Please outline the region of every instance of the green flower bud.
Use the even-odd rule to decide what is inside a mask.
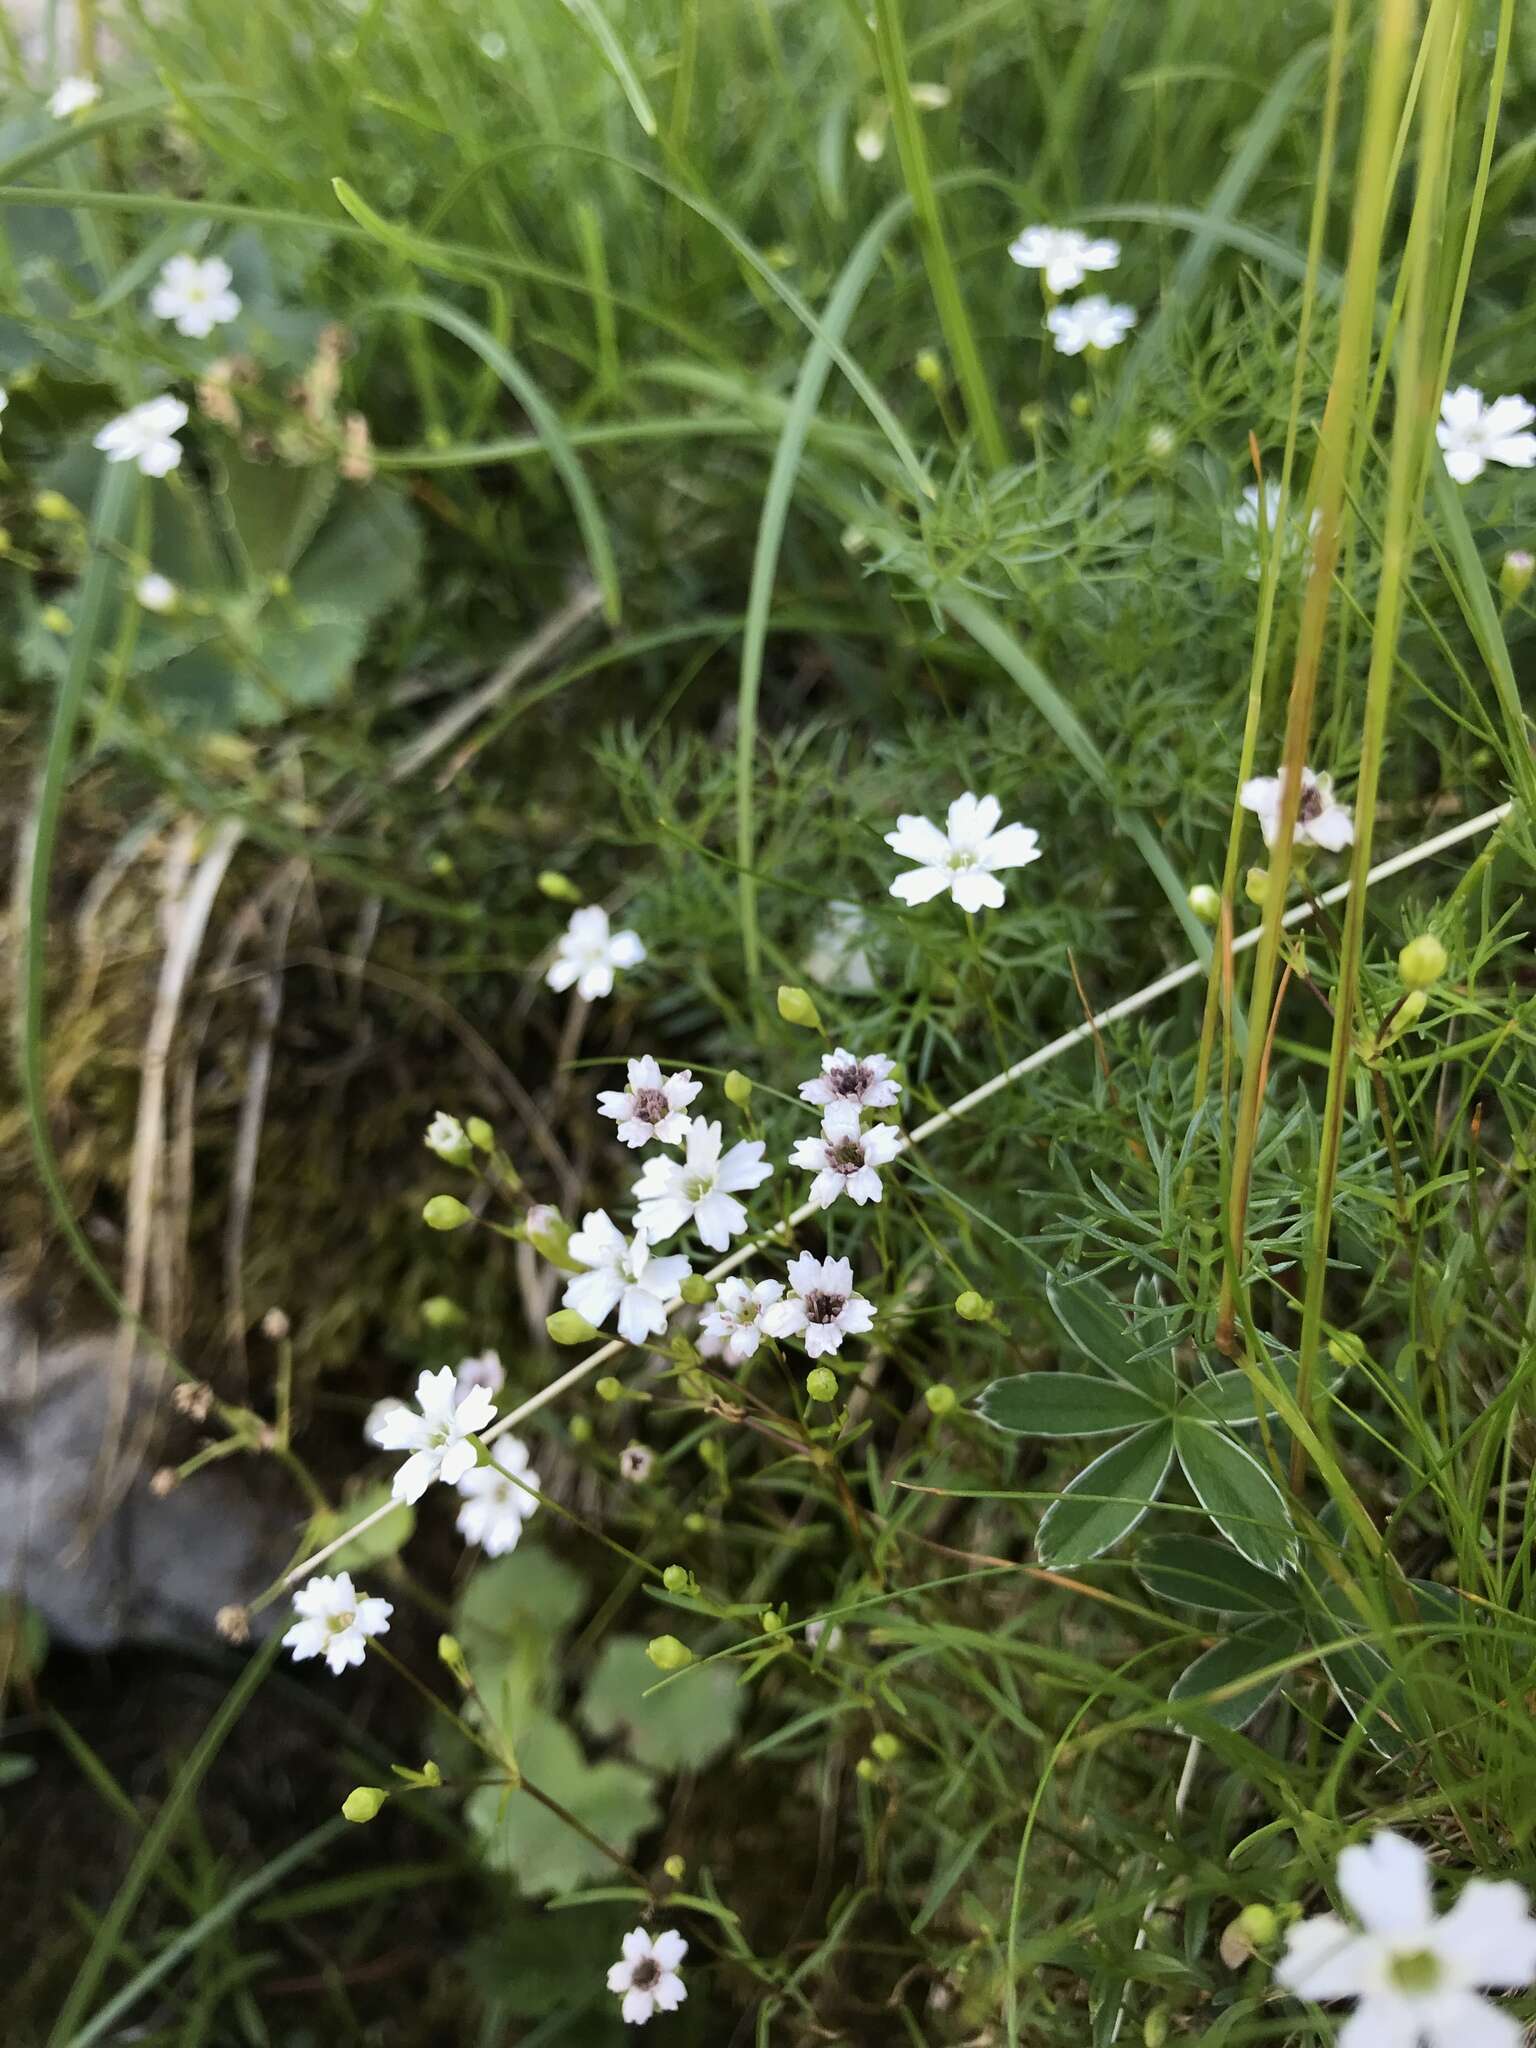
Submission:
[[[434,1329],[446,1329],[464,1322],[464,1312],[454,1301],[445,1296],[428,1297],[421,1305],[421,1317],[427,1327]]]
[[[1506,553],[1501,564],[1499,582],[1501,593],[1508,603],[1514,603],[1522,596],[1536,574],[1536,555],[1526,549],[1512,549]]]
[[[55,522],[75,521],[81,516],[70,500],[57,490],[46,489],[37,493],[33,500],[33,507],[39,517],[45,520]]]
[[[541,893],[554,900],[579,905],[583,900],[582,892],[570,879],[556,871],[546,869],[537,876],[537,886]]]
[[[687,1866],[685,1858],[676,1853],[665,1858],[662,1868],[666,1876],[674,1882],[680,1882],[686,1875]]]
[[[689,1533],[697,1535],[705,1533],[708,1527],[707,1517],[699,1511],[692,1511],[685,1516],[683,1522],[683,1528]]]
[[[877,1783],[880,1777],[880,1766],[870,1755],[859,1758],[855,1766],[855,1774],[864,1783]]]
[[[1428,989],[1446,973],[1448,957],[1444,944],[1432,934],[1421,934],[1404,945],[1398,956],[1399,975],[1405,986],[1412,990]]]
[[[817,1366],[808,1372],[805,1383],[806,1393],[811,1400],[830,1404],[838,1398],[839,1386],[836,1374],[832,1369],[825,1366]]]
[[[605,1376],[597,1381],[594,1391],[601,1400],[610,1403],[619,1402],[624,1396],[624,1385],[617,1377]]]
[[[1187,899],[1191,910],[1200,921],[1214,927],[1219,921],[1221,913],[1221,898],[1217,888],[1207,883],[1201,883],[1190,887]]]
[[[931,349],[923,349],[917,356],[914,363],[914,372],[919,381],[936,391],[943,387],[945,378],[942,361],[936,352]]]
[[[733,1069],[726,1074],[723,1084],[723,1090],[728,1101],[738,1108],[745,1108],[749,1103],[754,1085],[749,1077],[737,1070]]]
[[[463,1688],[470,1689],[472,1681],[463,1649],[457,1638],[445,1632],[438,1637],[437,1652],[439,1659]]]
[[[1149,2010],[1143,2024],[1143,2038],[1144,2048],[1164,2048],[1170,2033],[1170,2009],[1162,2003]]]
[[[471,1163],[472,1154],[470,1141],[463,1125],[458,1119],[439,1110],[434,1115],[424,1135],[423,1141],[427,1149],[448,1165],[465,1166]]]
[[[1149,459],[1159,462],[1168,461],[1177,452],[1178,442],[1174,429],[1166,424],[1156,424],[1147,433],[1145,446]]]
[[[785,1625],[783,1616],[775,1609],[770,1608],[764,1610],[760,1616],[760,1627],[765,1634],[773,1634],[779,1632]]]
[[[1256,1902],[1246,1907],[1238,1917],[1237,1924],[1249,1941],[1256,1947],[1266,1946],[1275,1940],[1278,1930],[1277,1916],[1271,1907],[1261,1902]]]
[[[422,1219],[428,1227],[438,1231],[453,1231],[472,1221],[472,1213],[462,1201],[448,1195],[438,1195],[429,1199],[423,1207]]]
[[[546,1317],[546,1330],[552,1341],[561,1346],[575,1346],[590,1343],[599,1337],[599,1331],[574,1310],[560,1309]]]
[[[284,572],[274,572],[269,579],[269,588],[272,595],[281,598],[286,597],[291,594],[292,587],[290,577]]]
[[[692,1581],[692,1573],[686,1568],[676,1563],[666,1568],[663,1574],[663,1586],[671,1593],[681,1595],[690,1592]]]
[[[883,1762],[892,1762],[902,1753],[904,1745],[899,1737],[889,1732],[880,1732],[873,1737],[870,1746],[872,1754]]]
[[[684,1302],[694,1306],[701,1306],[714,1298],[714,1285],[701,1275],[691,1273],[682,1283],[679,1290],[681,1298]]]
[[[492,1126],[484,1118],[472,1117],[465,1122],[465,1130],[471,1144],[479,1150],[487,1153],[493,1150],[495,1143],[495,1135]]]
[[[779,1014],[784,1021],[799,1027],[820,1031],[823,1027],[814,1000],[804,988],[780,984],[777,993],[777,1005]]]
[[[591,1441],[593,1434],[592,1424],[585,1415],[577,1414],[572,1416],[568,1424],[568,1434],[573,1443],[583,1445]]]
[[[1092,396],[1085,390],[1080,389],[1072,394],[1068,407],[1074,418],[1085,419],[1090,417],[1093,409]]]
[[[995,1304],[975,1290],[966,1290],[959,1295],[954,1304],[955,1311],[962,1320],[979,1323],[990,1321],[995,1313]]]
[[[527,1213],[522,1226],[522,1232],[528,1243],[544,1258],[561,1270],[574,1273],[586,1270],[579,1262],[570,1256],[568,1248],[573,1231],[556,1206],[548,1204],[535,1204]]]
[[[1249,901],[1259,907],[1263,907],[1267,899],[1270,878],[1267,870],[1258,866],[1252,866],[1247,870],[1245,878],[1245,893]]]
[[[668,1634],[652,1639],[647,1646],[646,1654],[655,1666],[664,1672],[675,1672],[688,1667],[695,1660],[692,1651],[675,1636]]]
[[[359,1786],[349,1793],[341,1808],[342,1816],[351,1823],[364,1824],[372,1821],[383,1807],[389,1796],[387,1790],[370,1786]]]
[[[40,613],[40,622],[46,630],[60,637],[67,637],[73,633],[73,621],[64,609],[55,605],[47,605]]]
[[[1381,1038],[1381,1046],[1383,1050],[1417,1025],[1427,1006],[1428,998],[1426,993],[1421,987],[1410,990],[1402,999]]]
[[[941,1382],[925,1389],[923,1398],[931,1414],[936,1418],[951,1414],[959,1406],[959,1398],[952,1386]]]
[[[1357,1367],[1364,1364],[1369,1356],[1364,1341],[1352,1333],[1342,1333],[1328,1341],[1327,1348],[1329,1357],[1337,1364],[1344,1368]]]

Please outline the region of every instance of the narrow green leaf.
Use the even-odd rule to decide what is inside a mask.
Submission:
[[[977,1403],[981,1417],[998,1428],[1014,1434],[1048,1436],[1091,1436],[1111,1434],[1158,1420],[1162,1412],[1151,1398],[1119,1381],[1075,1373],[1039,1372],[997,1380],[984,1390]]]
[[[655,137],[658,131],[657,118],[632,63],[605,15],[593,0],[563,0],[567,10],[583,25],[602,51],[646,137]]]
[[[1173,1455],[1172,1426],[1160,1424],[1148,1427],[1101,1455],[1073,1480],[1044,1515],[1035,1541],[1040,1562],[1050,1568],[1065,1568],[1083,1564],[1111,1547],[1138,1524],[1164,1484]]]
[[[1242,1370],[1232,1370],[1211,1376],[1192,1385],[1184,1396],[1180,1411],[1188,1420],[1239,1426],[1256,1424],[1261,1412],[1268,1417],[1278,1412],[1272,1401],[1257,1392],[1253,1381]],[[1278,1379],[1294,1394],[1296,1370],[1293,1362],[1276,1368],[1273,1376]]]
[[[1174,1426],[1178,1453],[1183,1471],[1202,1506],[1240,1552],[1263,1570],[1279,1573],[1295,1564],[1297,1547],[1284,1498],[1263,1465],[1249,1451],[1211,1424],[1181,1420]]]
[[[1268,1619],[1249,1625],[1200,1656],[1178,1677],[1169,1694],[1170,1700],[1198,1705],[1199,1711],[1180,1723],[1189,1733],[1197,1733],[1211,1721],[1233,1731],[1243,1727],[1274,1696],[1282,1680],[1271,1668],[1297,1651],[1302,1631]]]

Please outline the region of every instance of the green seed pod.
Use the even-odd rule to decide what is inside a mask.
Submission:
[[[956,1314],[963,1320],[974,1323],[989,1322],[995,1314],[995,1304],[975,1290],[966,1290],[959,1295],[954,1304]]]
[[[951,1386],[941,1382],[928,1387],[924,1392],[924,1401],[930,1412],[936,1418],[951,1414],[959,1406],[959,1397]]]
[[[1426,933],[1415,937],[1402,947],[1398,957],[1398,971],[1403,984],[1412,991],[1428,989],[1445,974],[1448,964],[1446,948],[1436,936]]]
[[[1208,883],[1201,883],[1190,887],[1187,899],[1191,910],[1200,921],[1214,927],[1219,921],[1221,913],[1221,897],[1216,888]]]
[[[754,1085],[750,1078],[738,1070],[732,1069],[726,1075],[723,1084],[723,1090],[728,1101],[738,1108],[745,1108],[749,1103]]]
[[[807,1396],[815,1402],[829,1403],[838,1399],[839,1385],[835,1371],[825,1366],[817,1366],[807,1374],[805,1385]]]
[[[777,991],[777,1005],[779,1014],[784,1021],[799,1027],[820,1031],[823,1027],[814,1000],[804,988],[781,984]]]
[[[574,1310],[562,1309],[550,1314],[546,1319],[546,1330],[553,1342],[565,1346],[583,1345],[598,1339],[600,1332]]]

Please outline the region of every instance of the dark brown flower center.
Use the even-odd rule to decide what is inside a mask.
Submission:
[[[635,1092],[632,1101],[632,1110],[635,1118],[655,1125],[665,1119],[670,1112],[670,1106],[664,1092],[657,1088],[641,1088]]]
[[[870,1080],[868,1069],[861,1062],[856,1064],[833,1066],[828,1075],[828,1082],[833,1095],[844,1098],[856,1098],[862,1095]]]
[[[1298,809],[1298,821],[1304,824],[1309,824],[1321,816],[1325,808],[1324,798],[1314,783],[1304,786]]]
[[[660,1980],[662,1973],[661,1967],[654,1957],[647,1956],[634,1967],[631,1977],[631,1988],[644,1991],[651,1989]]]
[[[841,1173],[850,1174],[863,1167],[864,1159],[861,1141],[851,1138],[838,1141],[828,1148],[827,1156],[829,1165]]]
[[[817,1290],[803,1297],[803,1306],[809,1322],[819,1324],[834,1323],[846,1304],[847,1297]]]

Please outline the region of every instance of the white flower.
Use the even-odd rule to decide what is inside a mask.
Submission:
[[[466,1394],[480,1387],[494,1397],[505,1383],[505,1370],[497,1352],[492,1349],[481,1354],[467,1356],[460,1361],[455,1373],[456,1398],[461,1402]]]
[[[807,1648],[813,1651],[825,1641],[825,1655],[832,1655],[840,1648],[844,1638],[844,1632],[841,1623],[829,1623],[822,1617],[807,1622],[804,1626],[803,1635]]]
[[[1077,355],[1086,349],[1107,350],[1117,346],[1137,323],[1138,315],[1133,307],[1113,302],[1105,294],[1092,294],[1078,300],[1052,307],[1046,314],[1046,323],[1058,351],[1066,355]]]
[[[608,912],[598,904],[575,909],[557,945],[556,956],[545,977],[548,987],[561,992],[575,984],[579,995],[588,1002],[608,996],[613,990],[615,970],[635,968],[646,959],[646,949],[634,930],[611,931]]]
[[[281,1639],[298,1662],[322,1653],[333,1675],[363,1662],[367,1640],[387,1632],[393,1604],[385,1600],[356,1592],[348,1572],[313,1577],[295,1594],[293,1605],[298,1618]]]
[[[1357,1932],[1332,1912],[1293,1925],[1274,1979],[1296,1997],[1319,2002],[1354,1998],[1360,2003],[1339,2036],[1341,2048],[1520,2048],[1524,2031],[1513,2018],[1479,1995],[1479,1989],[1519,1989],[1536,1978],[1536,1928],[1524,1889],[1514,1882],[1469,1881],[1448,1914],[1434,1915],[1429,1861],[1417,1844],[1385,1831],[1365,1845],[1346,1848],[1338,1859],[1338,1887],[1364,1930]]]
[[[1025,865],[1039,857],[1037,831],[1016,823],[997,830],[1002,808],[997,798],[966,792],[949,805],[943,831],[924,816],[900,814],[896,831],[885,834],[885,843],[903,858],[918,864],[913,872],[896,877],[889,892],[910,905],[918,905],[948,890],[956,904],[968,913],[1004,904],[1005,889],[996,871]]]
[[[790,1163],[816,1173],[807,1198],[815,1208],[827,1208],[844,1192],[858,1205],[883,1199],[878,1168],[891,1162],[901,1150],[900,1136],[893,1127],[876,1124],[863,1131],[860,1126],[860,1111],[854,1102],[836,1101],[825,1110],[820,1135],[798,1141],[790,1153]]]
[[[684,1111],[701,1091],[702,1084],[693,1080],[689,1069],[664,1077],[655,1059],[648,1055],[628,1061],[626,1091],[600,1090],[597,1099],[600,1114],[617,1122],[617,1135],[625,1145],[638,1150],[654,1138],[666,1146],[682,1142],[690,1122]]]
[[[1262,568],[1262,556],[1279,523],[1282,491],[1278,479],[1270,478],[1265,481],[1262,494],[1263,516],[1260,516],[1261,494],[1258,485],[1248,485],[1243,489],[1241,501],[1232,513],[1233,523],[1244,535],[1252,557],[1248,570],[1249,576],[1257,580]],[[1289,528],[1284,544],[1288,553],[1302,544],[1300,515],[1293,513],[1288,523]],[[1306,530],[1308,539],[1315,538],[1321,521],[1321,512],[1315,507],[1309,517]]]
[[[782,1283],[769,1279],[753,1285],[733,1277],[718,1284],[714,1303],[704,1311],[701,1321],[704,1338],[717,1341],[720,1354],[729,1362],[741,1363],[753,1356],[757,1350],[763,1333],[763,1312],[779,1300],[784,1292]]]
[[[461,1120],[441,1111],[436,1111],[423,1136],[424,1146],[447,1164],[466,1165],[472,1156],[471,1144]]]
[[[474,1467],[458,1480],[458,1491],[464,1502],[457,1515],[457,1527],[467,1542],[479,1545],[488,1557],[500,1557],[516,1548],[525,1522],[539,1506],[533,1490],[540,1486],[539,1475],[529,1467],[529,1449],[520,1439],[508,1435],[490,1449],[491,1463]]]
[[[861,1058],[839,1046],[833,1053],[822,1056],[822,1075],[800,1084],[799,1092],[804,1101],[825,1107],[838,1100],[850,1101],[861,1108],[877,1109],[894,1106],[901,1091],[899,1083],[890,1078],[895,1064],[887,1055],[871,1054]]]
[[[1520,396],[1503,396],[1488,402],[1475,387],[1464,385],[1444,394],[1436,436],[1448,472],[1456,482],[1465,484],[1480,476],[1489,461],[1524,470],[1536,464],[1536,434],[1527,431],[1536,420],[1536,408]]]
[[[153,613],[167,615],[176,611],[179,595],[177,586],[168,578],[158,572],[150,571],[139,577],[134,586],[135,597],[140,606]]]
[[[155,318],[174,322],[177,331],[187,338],[204,339],[218,326],[229,323],[239,316],[242,301],[230,287],[233,274],[228,263],[218,256],[200,260],[191,254],[175,254],[164,264],[150,297],[150,309]]]
[[[603,1210],[586,1213],[580,1230],[572,1234],[568,1247],[571,1256],[590,1269],[570,1280],[561,1302],[599,1328],[618,1307],[618,1333],[634,1345],[666,1328],[666,1309],[691,1267],[686,1256],[654,1257],[643,1228],[627,1241]]]
[[[65,120],[94,106],[101,99],[101,87],[96,81],[78,76],[68,76],[60,82],[48,102],[49,111],[56,120]]]
[[[0,415],[3,415],[9,403],[9,392],[2,386],[0,386]]]
[[[416,1388],[416,1409],[404,1403],[378,1421],[377,1441],[384,1450],[405,1450],[412,1453],[394,1476],[393,1493],[397,1499],[415,1503],[435,1480],[452,1485],[478,1461],[471,1435],[488,1427],[496,1415],[490,1392],[479,1386],[458,1400],[454,1369],[445,1366],[436,1372],[421,1372]]]
[[[1018,266],[1043,271],[1045,287],[1055,295],[1078,287],[1090,272],[1102,272],[1116,267],[1120,256],[1120,244],[1109,238],[1092,239],[1076,229],[1060,229],[1038,225],[1025,228],[1009,246],[1008,254]]]
[[[188,408],[182,400],[162,395],[138,405],[107,423],[95,436],[93,445],[112,463],[133,461],[143,475],[159,478],[174,470],[182,459],[182,449],[175,436],[188,420]]]
[[[869,928],[867,917],[859,905],[846,899],[834,899],[827,904],[826,918],[814,934],[801,966],[806,979],[854,993],[873,993],[877,984],[867,948]]]
[[[682,1161],[655,1154],[645,1165],[633,1188],[639,1225],[652,1242],[664,1241],[692,1221],[703,1243],[713,1250],[725,1251],[731,1238],[748,1228],[747,1210],[734,1194],[755,1188],[771,1175],[772,1167],[764,1160],[762,1140],[740,1141],[722,1155],[722,1124],[695,1120],[688,1127]]]
[[[631,1483],[642,1483],[649,1477],[654,1465],[654,1455],[649,1448],[637,1442],[630,1442],[620,1454],[619,1469],[621,1479]]]
[[[675,1930],[668,1930],[652,1938],[645,1930],[638,1927],[621,1940],[622,1958],[609,1969],[606,1980],[608,1989],[622,1998],[621,2012],[624,2022],[644,2026],[657,2011],[671,2012],[686,1999],[686,1989],[678,1972],[689,1945]]]
[[[851,1262],[845,1258],[820,1260],[804,1252],[788,1264],[789,1295],[763,1312],[763,1328],[773,1337],[799,1336],[808,1355],[814,1358],[839,1351],[845,1335],[863,1334],[872,1327],[876,1311],[864,1297],[854,1292]]]
[[[386,1397],[373,1404],[364,1422],[363,1431],[365,1441],[377,1448],[384,1448],[381,1434],[384,1430],[387,1418],[398,1411],[408,1415],[411,1411],[406,1403],[395,1397]]]
[[[1315,774],[1310,767],[1304,767],[1294,843],[1301,846],[1314,845],[1336,853],[1353,843],[1354,831],[1350,809],[1333,798],[1331,776]],[[1258,815],[1265,846],[1273,846],[1280,828],[1283,804],[1283,774],[1252,778],[1240,787],[1239,804]]]

